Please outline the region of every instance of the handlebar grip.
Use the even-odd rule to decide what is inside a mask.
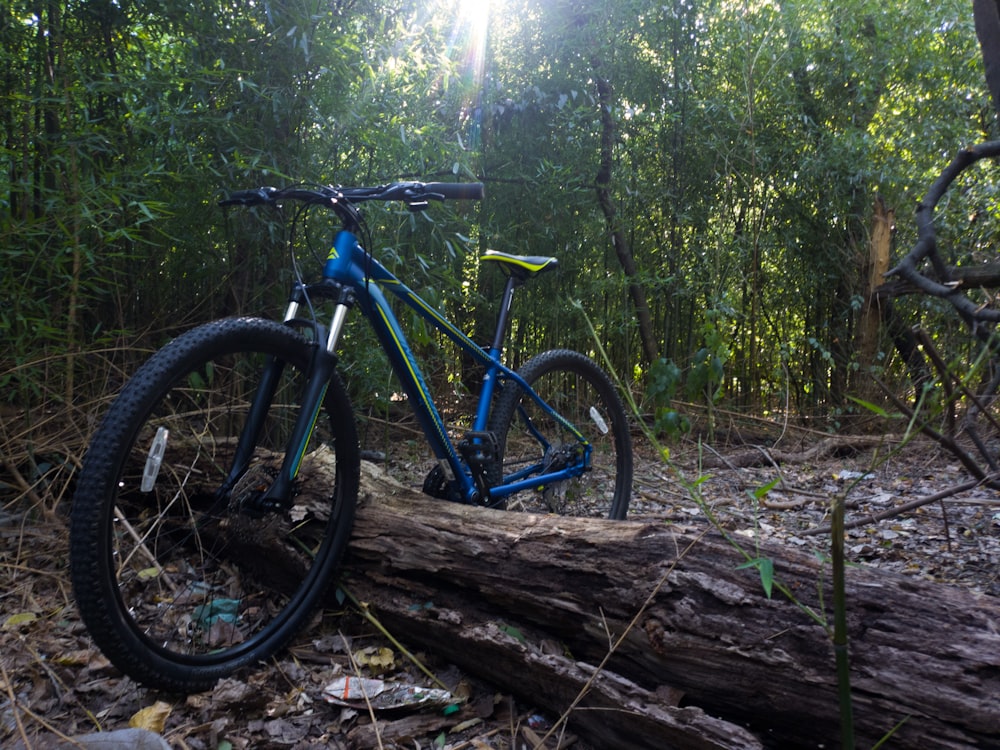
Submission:
[[[428,194],[439,195],[445,199],[454,200],[482,200],[484,196],[484,184],[479,182],[469,183],[455,183],[431,182],[424,185],[424,192]]]

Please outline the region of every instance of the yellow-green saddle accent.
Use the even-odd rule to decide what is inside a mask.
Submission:
[[[553,257],[515,255],[492,250],[488,250],[485,254],[481,256],[480,260],[499,264],[503,270],[518,279],[525,280],[540,273],[554,269],[558,266],[558,260]]]

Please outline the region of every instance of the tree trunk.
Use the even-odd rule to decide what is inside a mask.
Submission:
[[[765,597],[758,574],[733,545],[712,529],[506,513],[436,502],[396,485],[369,466],[348,559],[349,587],[399,639],[436,652],[467,671],[556,715],[568,709],[580,692],[587,692],[569,718],[569,729],[600,747],[804,747],[837,744],[839,733],[833,650],[826,630],[803,611],[804,606],[828,619],[830,570],[815,557],[773,546],[752,554],[773,559],[776,578],[799,598],[799,606],[777,593]],[[991,598],[878,570],[851,567],[847,575],[854,712],[859,746],[871,746],[902,721],[891,746],[950,748],[1000,745],[1000,605]],[[598,679],[588,681],[606,658]]]
[[[985,79],[993,101],[995,110],[1000,113],[1000,4],[995,0],[973,0],[973,9],[976,33],[979,40],[984,66]]]
[[[869,371],[875,366],[879,347],[879,336],[883,316],[879,306],[880,299],[877,290],[890,266],[891,241],[895,215],[894,211],[887,207],[880,196],[874,203],[868,259],[862,272],[862,277],[865,284],[864,302],[859,315],[856,336],[860,369],[854,372],[852,393],[868,401],[877,401],[880,397],[877,386]]]
[[[617,210],[610,190],[612,173],[615,129],[613,111],[613,100],[611,84],[596,72],[602,64],[595,59],[592,63],[595,73],[601,124],[600,164],[596,178],[596,188],[599,204],[606,221],[610,238],[618,259],[628,280],[628,289],[635,311],[644,360],[648,363],[655,361],[658,355],[658,345],[653,329],[652,316],[631,248],[617,218]]]
[[[877,293],[889,268],[889,259],[892,249],[892,235],[896,219],[896,212],[886,206],[881,197],[876,197],[872,215],[872,226],[868,246],[868,258],[862,268],[861,275],[864,286],[864,303],[861,307],[855,338],[857,343],[859,368],[851,371],[850,391],[856,396],[872,403],[884,405],[886,397],[872,374],[878,367],[879,341],[883,321],[889,321],[893,311],[882,307],[882,302],[890,306],[891,301]],[[871,427],[870,414],[861,411],[851,422],[859,428]],[[898,341],[902,350],[905,346],[905,333],[901,340],[893,335],[893,342]]]

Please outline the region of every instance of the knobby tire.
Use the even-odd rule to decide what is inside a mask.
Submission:
[[[209,689],[217,680],[270,657],[303,627],[323,598],[348,541],[354,517],[359,478],[359,448],[351,404],[338,376],[330,382],[323,405],[329,419],[318,419],[286,511],[247,514],[244,502],[267,489],[280,468],[289,428],[298,411],[299,393],[309,366],[312,343],[283,324],[252,318],[214,321],[179,336],[147,361],[136,373],[112,405],[93,438],[80,474],[71,516],[71,577],[80,615],[98,646],[116,667],[143,684],[179,693]],[[232,455],[263,368],[273,360],[284,363],[249,465],[227,493],[219,491],[232,465]],[[163,459],[156,470],[152,458],[159,433]]]

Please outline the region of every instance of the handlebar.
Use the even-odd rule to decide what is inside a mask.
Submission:
[[[391,183],[374,187],[340,187],[324,186],[316,188],[293,187],[282,189],[267,187],[237,191],[219,202],[220,206],[242,205],[247,206],[274,204],[284,200],[298,200],[309,204],[326,206],[332,208],[345,204],[349,205],[370,201],[402,201],[413,211],[421,211],[428,207],[430,201],[459,200],[481,200],[484,195],[483,183],[469,183],[419,182],[411,181]]]

